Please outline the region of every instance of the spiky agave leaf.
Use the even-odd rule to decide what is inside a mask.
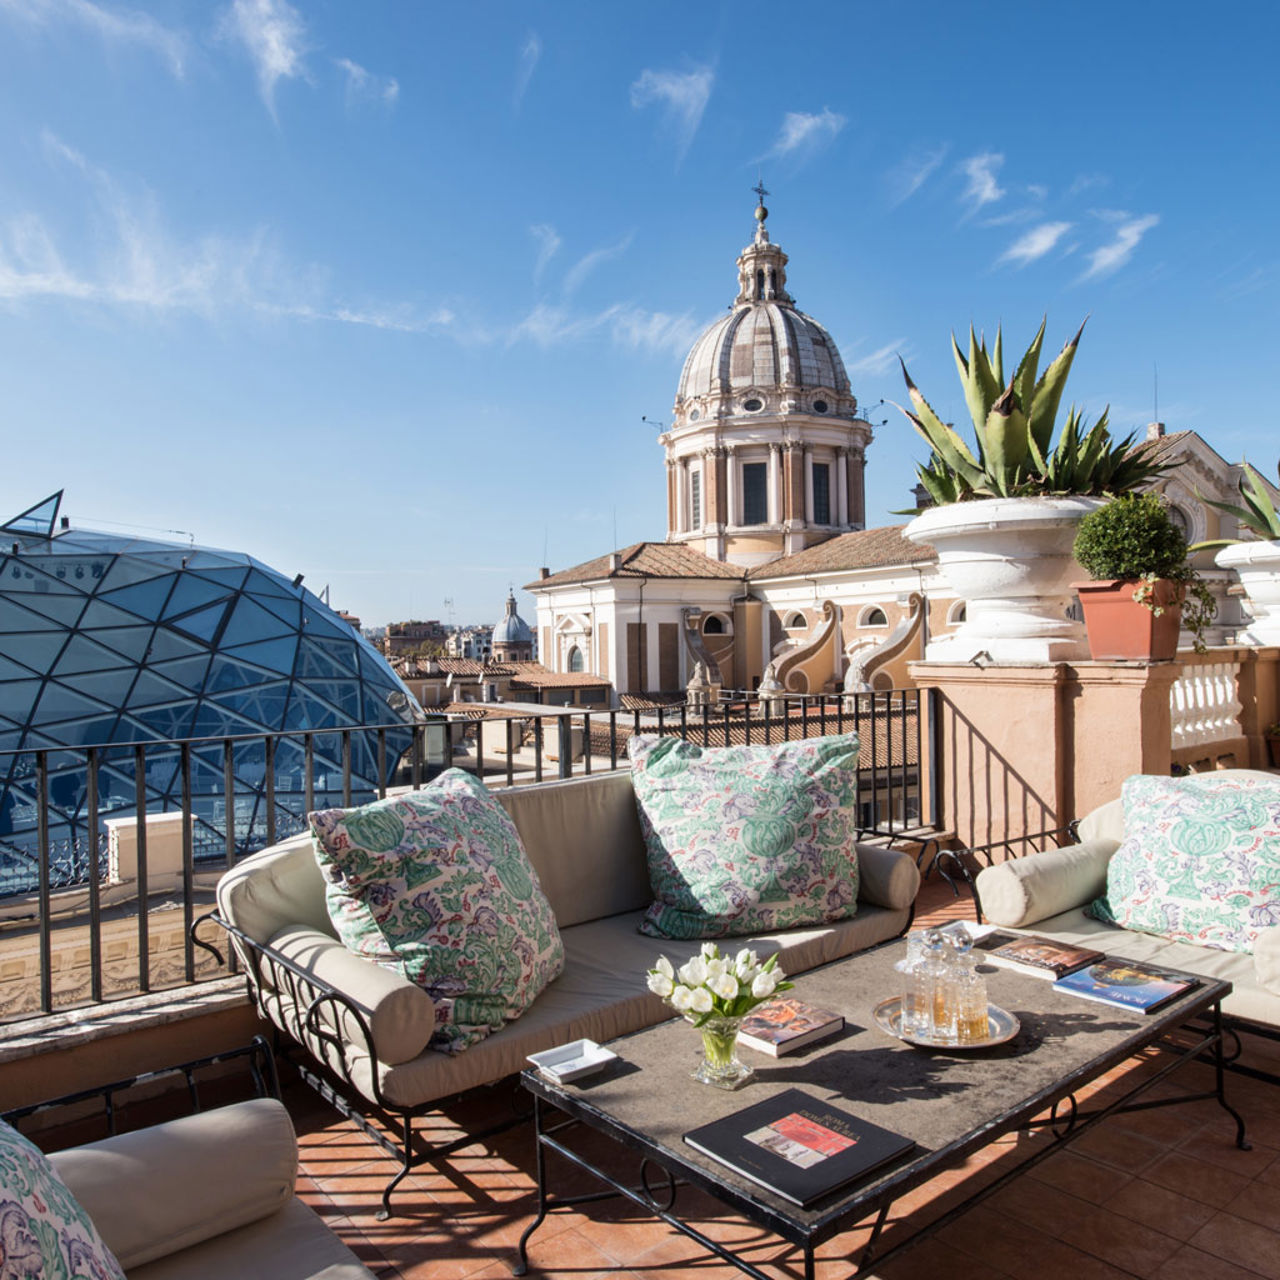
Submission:
[[[988,461],[987,474],[990,482],[1000,496],[1009,496],[1024,478],[1028,437],[1026,420],[1011,383],[991,408],[982,432]]]
[[[952,333],[953,354],[965,391],[966,404],[975,427],[980,433],[995,402],[1001,394],[1001,387],[994,374],[984,348],[979,345],[974,329],[971,324],[969,338],[969,355],[967,361],[961,352]]]
[[[917,411],[913,413],[900,406],[896,406],[908,417],[934,453],[949,467],[955,471],[972,487],[976,488],[982,479],[982,468],[959,435],[953,428],[941,420],[915,385],[900,358],[901,367],[911,400]]]
[[[1244,475],[1240,483],[1240,492],[1248,506],[1255,512],[1258,522],[1249,526],[1269,540],[1280,536],[1280,518],[1260,475],[1253,467],[1246,463],[1243,467]]]
[[[1037,383],[1037,371],[1047,318],[1042,318],[1041,326],[1024,354],[1014,375],[1011,384],[1023,412],[1029,415],[1034,401],[1034,396]],[[1041,453],[1047,452],[1049,443],[1047,438],[1041,443]]]
[[[1076,350],[1088,316],[1072,338],[1065,344],[1062,350],[1037,381],[1029,404],[1026,409],[1029,427],[1043,454],[1048,452],[1060,401]]]
[[[1002,328],[998,327],[990,362],[990,366],[994,380],[997,386],[1004,386],[1003,369],[1002,340]],[[985,353],[985,340],[982,346]]]

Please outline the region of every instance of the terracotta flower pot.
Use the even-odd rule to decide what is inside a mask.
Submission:
[[[1141,584],[1133,580],[1100,580],[1074,584],[1083,608],[1091,657],[1097,660],[1123,659],[1156,661],[1173,659],[1177,651],[1185,586],[1180,583],[1161,579],[1152,584],[1152,603],[1163,609],[1158,617],[1147,605],[1134,600],[1134,592]]]

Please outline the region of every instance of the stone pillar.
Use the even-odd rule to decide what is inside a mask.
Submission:
[[[727,445],[724,450],[725,454],[724,466],[726,477],[726,506],[724,522],[727,528],[741,526],[742,516],[739,508],[738,483],[738,472],[734,445]]]
[[[940,724],[941,813],[933,815],[935,825],[954,832],[961,845],[978,845],[1057,827],[1119,796],[1123,780],[1133,773],[1169,774],[1171,759],[1170,687],[1182,670],[1177,662],[1141,666],[1102,662],[986,666],[919,662],[910,664],[910,675],[922,689],[936,689]]]
[[[669,457],[666,462],[667,484],[668,534],[674,534],[679,530],[678,519],[677,477],[676,465],[673,459]]]
[[[835,469],[836,487],[836,523],[843,528],[849,524],[848,489],[848,449],[841,447],[837,452]]]
[[[804,483],[804,521],[807,527],[813,525],[815,519],[814,502],[813,457],[812,447],[806,444],[803,449]]]
[[[782,519],[782,474],[780,445],[775,442],[769,444],[767,511],[767,518],[770,525],[778,525]]]
[[[677,510],[676,531],[682,533],[688,530],[689,522],[689,491],[688,458],[681,458],[676,461],[677,491],[676,500]]]
[[[857,528],[865,528],[865,498],[864,469],[865,451],[861,445],[852,445],[847,452],[848,515],[850,524]]]

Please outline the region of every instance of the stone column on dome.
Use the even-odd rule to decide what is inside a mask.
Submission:
[[[803,526],[804,499],[805,493],[802,449],[798,441],[787,441],[784,447],[784,526],[793,529]]]
[[[688,457],[677,459],[677,517],[676,528],[679,533],[687,532],[689,525],[689,490]]]
[[[667,480],[668,528],[669,535],[678,533],[678,516],[677,493],[676,466],[674,461],[669,455],[666,460]]]
[[[813,473],[813,450],[811,445],[805,444],[803,450],[804,472],[804,521],[807,527],[813,525],[815,520],[814,486]]]
[[[767,505],[767,516],[770,526],[777,526],[782,521],[782,485],[781,448],[777,442],[770,442],[769,447]]]
[[[726,451],[723,446],[717,445],[709,448],[704,455],[708,460],[705,470],[710,476],[708,522],[712,532],[722,532],[728,523],[727,498]]]
[[[849,488],[849,513],[850,523],[858,529],[865,528],[864,448],[859,444],[854,444],[848,449],[847,480]]]
[[[837,483],[837,518],[836,523],[842,527],[847,526],[849,522],[848,487],[848,448],[840,447],[837,451],[836,479]]]
[[[741,526],[742,520],[739,503],[736,451],[734,444],[727,444],[724,448],[725,456],[726,492],[726,503],[725,522],[727,528]]]

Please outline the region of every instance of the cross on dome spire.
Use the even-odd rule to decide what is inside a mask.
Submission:
[[[794,301],[786,291],[786,269],[787,257],[778,246],[772,244],[765,224],[769,214],[763,198],[769,194],[760,177],[752,190],[758,197],[759,202],[754,212],[756,227],[753,243],[744,249],[737,262],[739,277],[739,292],[734,307],[769,301],[792,305]]]

